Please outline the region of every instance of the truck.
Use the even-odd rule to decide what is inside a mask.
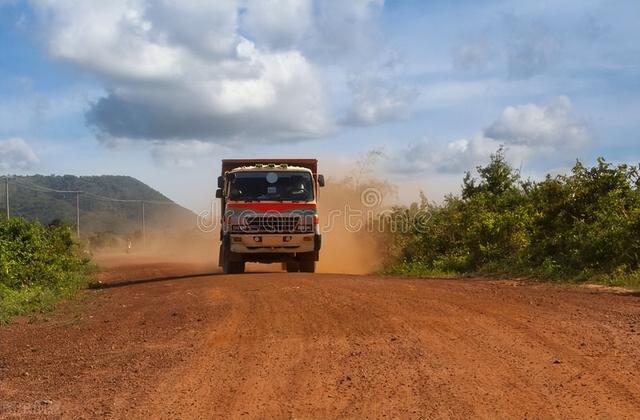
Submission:
[[[318,173],[318,163],[316,159],[223,159],[216,194],[221,201],[221,219],[219,263],[224,273],[231,274],[244,273],[246,262],[269,263],[280,263],[287,272],[301,272],[314,273],[320,252],[321,236],[317,204],[319,187],[325,186],[324,176]]]

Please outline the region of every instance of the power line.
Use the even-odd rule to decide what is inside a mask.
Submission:
[[[119,199],[96,194],[85,191],[73,190],[59,190],[35,184],[22,180],[16,181],[13,182],[23,187],[29,189],[36,191],[43,192],[77,194],[83,194],[88,197],[98,200],[116,202],[124,202],[139,203],[143,201],[146,203],[172,205],[180,205],[171,201],[148,200],[140,199]]]
[[[134,199],[119,199],[100,195],[84,191],[74,190],[60,190],[34,184],[25,180],[16,180],[15,177],[13,183],[23,188],[34,191],[39,192],[61,194],[76,194],[76,233],[78,238],[80,238],[80,193],[88,198],[100,201],[110,202],[131,203],[141,203],[141,225],[143,237],[143,245],[146,240],[146,229],[145,204],[151,204],[172,205],[181,206],[173,201],[146,200]],[[9,176],[5,177],[6,183],[6,208],[7,221],[10,217],[9,196]]]
[[[107,197],[87,192],[84,193],[87,197],[102,201],[106,201],[111,202],[139,203],[144,200],[126,199],[119,199]]]
[[[27,181],[19,180],[14,178],[14,183],[22,186],[26,188],[43,192],[64,193],[74,193],[72,194],[82,193],[82,191],[70,190],[60,190],[54,189],[40,185],[33,184]]]
[[[23,180],[19,180],[14,183],[23,188],[34,191],[39,192],[62,194],[75,194],[76,202],[76,233],[78,240],[80,237],[80,197],[81,191],[62,190],[58,190],[38,185],[33,184]],[[8,194],[8,180],[7,182],[7,196]],[[9,216],[6,217],[9,219]]]
[[[180,205],[176,203],[171,201],[145,200],[146,199],[119,199],[107,197],[92,193],[84,192],[86,196],[93,198],[97,200],[117,202],[124,202],[139,203],[141,202],[155,204]]]

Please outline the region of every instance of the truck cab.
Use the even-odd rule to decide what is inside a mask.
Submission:
[[[288,272],[314,272],[321,245],[317,207],[319,187],[324,186],[324,177],[317,174],[317,159],[235,159],[222,161],[222,174],[218,179],[218,190],[215,195],[221,199],[222,208],[220,256],[219,263],[225,273],[243,273],[246,262],[281,263]]]

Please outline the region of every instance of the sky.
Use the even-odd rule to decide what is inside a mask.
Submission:
[[[110,1],[44,0],[22,1],[0,0],[0,173],[90,175],[117,174],[134,176],[196,212],[207,207],[213,196],[221,158],[268,157],[316,157],[326,178],[335,180],[352,172],[359,162],[371,156],[373,174],[398,186],[397,202],[415,200],[422,189],[434,201],[459,190],[463,173],[483,163],[502,146],[508,159],[527,178],[568,171],[578,158],[590,164],[600,155],[613,162],[639,163],[640,155],[640,1],[577,0],[535,1],[301,0],[114,0]]]

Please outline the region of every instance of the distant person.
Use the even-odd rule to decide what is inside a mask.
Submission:
[[[131,252],[132,246],[132,242],[130,238],[127,238],[126,249],[126,254],[129,254]]]

